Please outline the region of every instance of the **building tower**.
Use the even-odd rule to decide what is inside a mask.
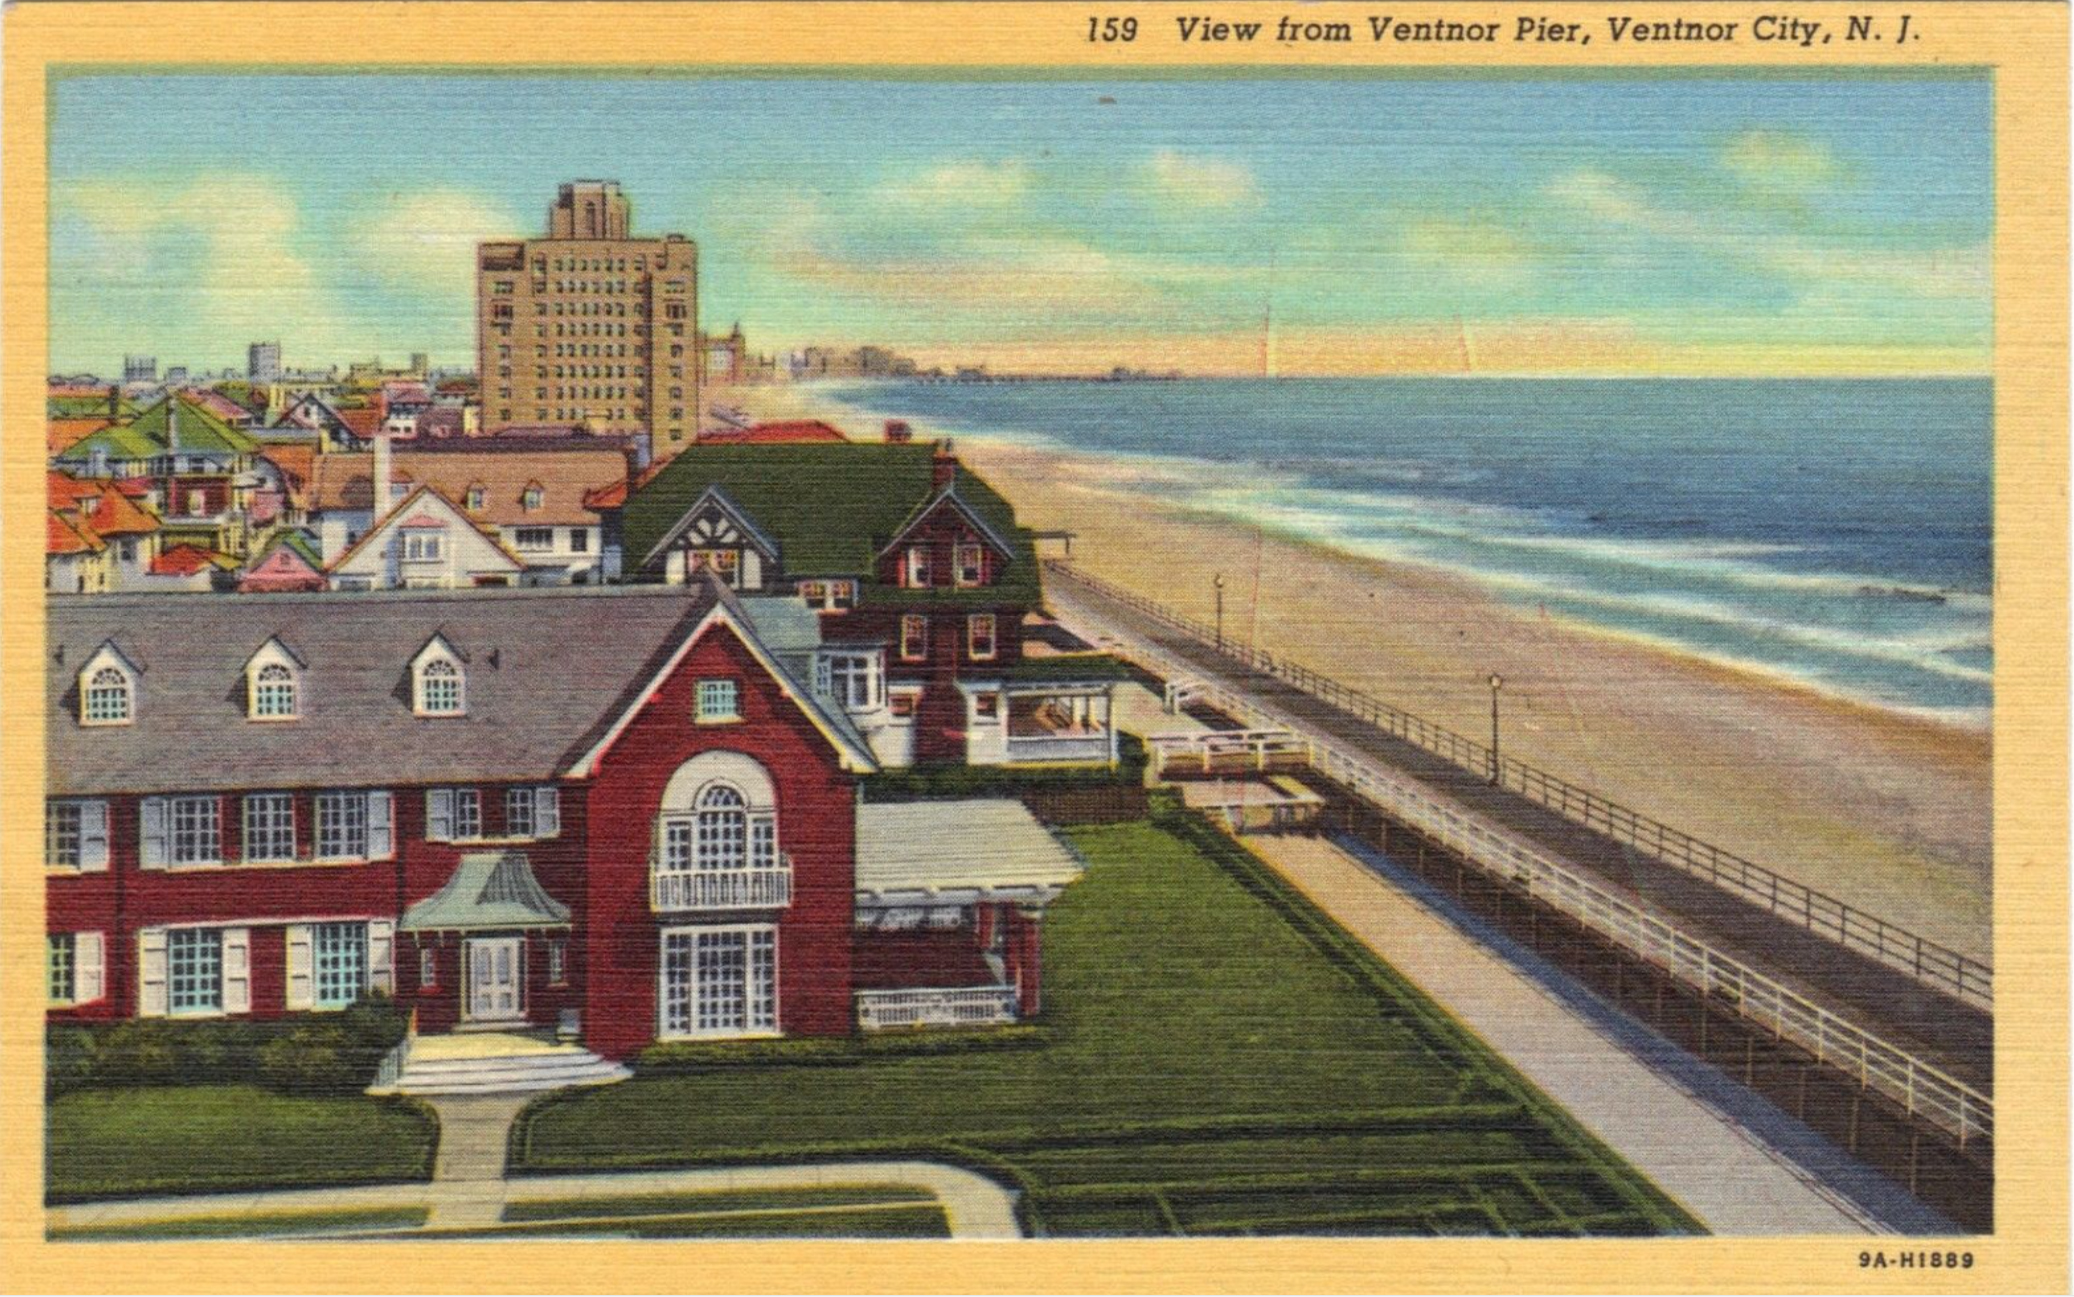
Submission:
[[[660,455],[694,438],[698,426],[700,367],[696,304],[696,245],[682,234],[632,238],[630,204],[615,181],[579,181],[562,185],[549,211],[547,238],[480,244],[478,252],[478,373],[485,430],[528,424],[581,424],[597,432],[647,432]]]
[[[281,344],[277,342],[256,342],[249,345],[247,378],[255,384],[279,382],[281,371]]]

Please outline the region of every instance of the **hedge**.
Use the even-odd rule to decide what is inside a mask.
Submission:
[[[887,803],[989,796],[1011,797],[1027,791],[1143,785],[1148,756],[1143,742],[1131,734],[1118,734],[1119,759],[1115,767],[1049,767],[973,766],[962,764],[928,764],[884,771],[866,777],[859,782],[867,803]]]
[[[280,1092],[301,1095],[351,1093],[370,1084],[383,1056],[405,1037],[407,1018],[385,998],[371,996],[338,1013],[301,1014],[270,1020],[224,1019],[202,1021],[156,1018],[107,1023],[53,1023],[46,1031],[46,1080],[51,1095],[87,1088],[205,1084],[258,1083]]]
[[[885,1057],[960,1054],[1035,1047],[1049,1039],[1049,1028],[1039,1024],[1015,1024],[990,1027],[883,1032],[850,1037],[801,1037],[735,1041],[681,1041],[657,1043],[644,1050],[635,1060],[636,1071],[648,1075],[669,1075],[748,1066],[854,1066]]]

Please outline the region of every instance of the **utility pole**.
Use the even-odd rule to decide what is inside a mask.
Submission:
[[[1491,730],[1489,783],[1495,787],[1500,783],[1501,766],[1500,761],[1499,696],[1503,681],[1500,675],[1493,673],[1489,678],[1491,693]]]
[[[1224,648],[1223,624],[1224,620],[1224,591],[1226,580],[1225,575],[1220,572],[1214,576],[1213,583],[1215,590],[1216,624],[1216,649],[1221,653]]]

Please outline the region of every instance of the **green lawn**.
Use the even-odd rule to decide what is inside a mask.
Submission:
[[[550,1171],[746,1162],[874,1153],[934,1155],[964,1162],[1023,1188],[1026,1225],[1041,1233],[1415,1232],[1620,1233],[1693,1232],[1695,1224],[1261,864],[1183,815],[1168,813],[1158,821],[1070,831],[1092,867],[1046,917],[1047,1039],[1037,1046],[997,1052],[881,1057],[838,1068],[773,1063],[640,1077],[618,1086],[552,1096],[527,1111],[513,1131],[513,1170]]]
[[[60,1241],[127,1241],[298,1236],[365,1230],[416,1228],[428,1219],[429,1207],[411,1206],[191,1218],[120,1226],[91,1226],[51,1229],[47,1237]]]
[[[437,1124],[428,1110],[410,1102],[353,1096],[304,1099],[241,1084],[83,1090],[59,1096],[49,1104],[46,1198],[50,1201],[429,1179]]]

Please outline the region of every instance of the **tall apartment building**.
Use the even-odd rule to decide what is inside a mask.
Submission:
[[[517,425],[578,423],[600,432],[649,432],[657,452],[692,441],[697,429],[700,371],[696,302],[696,245],[680,233],[654,238],[632,238],[630,204],[616,182],[582,181],[561,185],[543,239],[481,244],[478,259],[478,370],[485,429]]]
[[[248,347],[247,378],[254,383],[273,383],[281,378],[281,346],[279,342],[253,342]]]
[[[143,384],[155,383],[158,377],[156,357],[152,356],[131,354],[124,357],[124,383]]]

